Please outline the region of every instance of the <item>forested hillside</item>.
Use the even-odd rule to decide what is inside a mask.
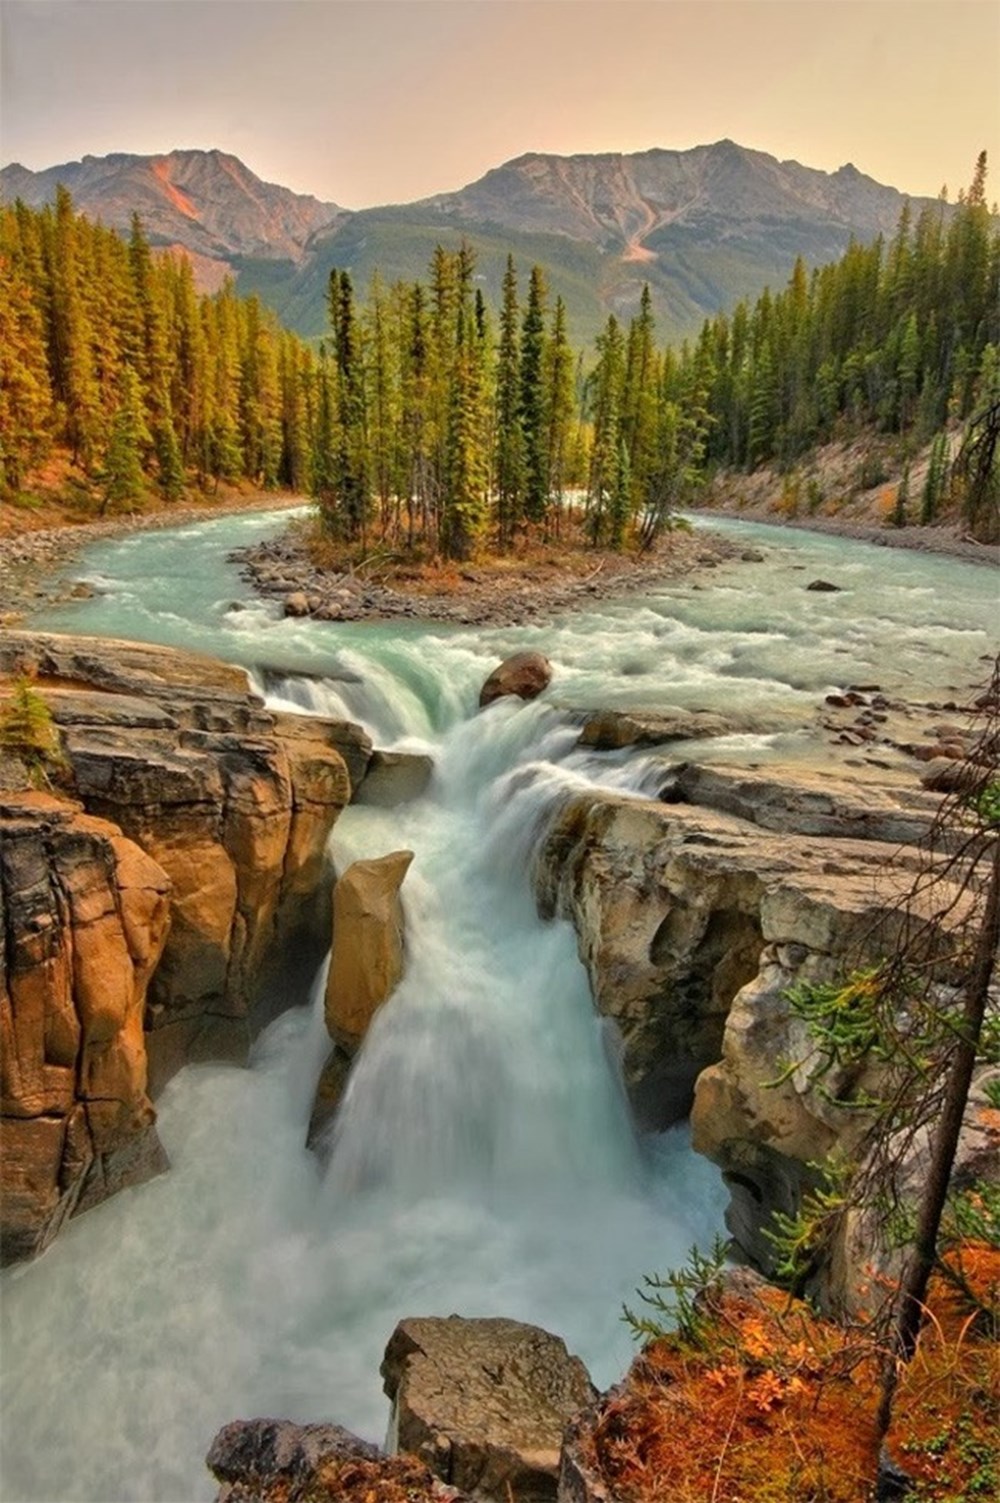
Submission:
[[[284,331],[256,299],[237,299],[229,285],[212,297],[197,294],[187,258],[153,254],[137,217],[129,240],[75,212],[68,192],[60,190],[54,208],[32,211],[20,203],[0,210],[0,257],[3,266],[0,323],[0,490],[11,497],[59,446],[69,450],[78,486],[96,495],[101,512],[136,505],[149,483],[167,501],[177,500],[186,485],[246,479],[260,486],[309,486],[308,402],[315,378],[315,356],[296,337]]]
[[[1000,235],[985,202],[985,155],[959,205],[903,212],[891,240],[851,246],[841,260],[809,273],[800,259],[786,288],[706,322],[697,340],[660,349],[648,287],[627,327],[610,315],[593,348],[577,353],[568,343],[565,301],[550,294],[538,265],[525,277],[508,255],[498,319],[486,307],[471,246],[435,251],[425,281],[373,282],[360,301],[347,271],[333,270],[327,288],[329,332],[316,353],[279,326],[255,298],[239,299],[230,284],[211,297],[197,294],[186,259],[153,254],[137,217],[128,240],[76,213],[64,189],[51,209],[0,209],[0,488],[15,498],[55,451],[69,452],[72,484],[102,513],[136,506],[150,490],[173,502],[187,487],[245,480],[262,489],[284,486],[316,495],[328,533],[347,544],[385,540],[465,558],[488,546],[508,549],[519,536],[553,539],[565,525],[567,491],[587,537],[602,547],[650,546],[676,504],[693,500],[706,476],[720,469],[791,468],[817,444],[873,431],[891,440],[900,472],[895,519],[932,521],[945,505],[962,505],[967,525],[983,537],[996,532],[1000,411]],[[907,461],[934,441],[920,494],[908,494]]]

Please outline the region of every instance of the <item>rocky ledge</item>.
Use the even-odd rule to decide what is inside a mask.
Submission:
[[[178,1065],[193,1059],[244,1059],[255,1029],[301,996],[292,956],[309,976],[329,945],[331,873],[325,855],[329,831],[353,789],[341,746],[361,772],[371,751],[355,728],[317,718],[271,714],[248,688],[244,672],[192,654],[130,643],[12,632],[0,634],[0,698],[16,677],[27,674],[50,708],[65,758],[57,789],[33,792],[24,769],[8,749],[0,772],[0,1024],[3,1040],[3,1253],[10,1260],[46,1247],[67,1215],[162,1167],[151,1099]]]
[[[939,808],[940,796],[918,787],[913,775],[858,782],[830,771],[681,766],[665,778],[663,803],[588,792],[568,798],[554,817],[537,853],[535,884],[540,912],[572,921],[597,1010],[615,1025],[623,1081],[639,1125],[656,1131],[691,1115],[694,1146],[722,1167],[732,1198],[727,1218],[738,1251],[756,1266],[771,1271],[775,1251],[765,1234],[776,1211],[794,1215],[804,1192],[815,1184],[814,1167],[836,1145],[850,1153],[866,1126],[864,1114],[835,1106],[811,1066],[816,1050],[787,996],[797,984],[830,981],[892,952],[907,923],[903,899],[915,918],[932,920],[937,909],[959,916],[963,898],[943,877],[934,896],[913,897],[914,880],[930,859],[918,846]],[[831,1305],[850,1304],[862,1277],[863,1246],[845,1254],[824,1294]],[[970,1122],[966,1148],[982,1169],[990,1158],[986,1119]],[[997,1135],[992,1136],[993,1177],[1000,1162]]]

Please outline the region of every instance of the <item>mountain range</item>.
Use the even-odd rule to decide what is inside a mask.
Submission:
[[[0,170],[0,197],[37,206],[52,200],[59,182],[68,188],[78,209],[125,230],[137,211],[153,244],[188,251],[202,287],[213,287],[232,274],[241,293],[257,292],[290,327],[311,338],[326,332],[325,294],[331,267],[345,268],[363,290],[376,268],[385,280],[423,278],[436,244],[455,247],[464,236],[477,250],[477,272],[488,298],[496,303],[508,251],[514,254],[525,281],[530,264],[541,264],[551,291],[566,301],[573,340],[589,341],[611,311],[627,318],[636,309],[643,282],[650,284],[661,337],[678,338],[695,332],[708,314],[785,282],[799,254],[811,266],[835,259],[853,238],[864,241],[893,232],[907,197],[847,165],[831,174],[726,141],[687,150],[564,156],[530,153],[507,162],[461,190],[410,203],[354,211],[262,181],[237,158],[220,151],[179,150],[155,157],[118,153],[33,172],[15,163]],[[932,200],[910,199],[914,212]]]

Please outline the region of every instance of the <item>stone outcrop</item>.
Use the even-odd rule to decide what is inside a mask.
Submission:
[[[381,1370],[393,1408],[390,1435],[394,1450],[416,1454],[436,1475],[479,1498],[516,1503],[551,1503],[555,1499],[563,1432],[573,1417],[597,1396],[582,1361],[568,1354],[564,1342],[541,1329],[507,1319],[450,1318],[418,1318],[401,1321],[389,1341]]]
[[[69,1214],[165,1167],[148,1095],[143,1019],[148,983],[163,950],[169,930],[170,882],[162,868],[110,823],[87,815],[77,805],[40,792],[0,794],[0,1005],[3,1216],[0,1243],[4,1263],[33,1255],[45,1249]]]
[[[390,997],[404,973],[404,921],[399,889],[414,856],[412,851],[399,851],[380,858],[354,862],[338,877],[333,894],[333,938],[325,998],[325,1018],[334,1046],[318,1081],[307,1141],[316,1144],[335,1113],[347,1081],[350,1065],[378,1008]]]
[[[597,1008],[618,1025],[623,1081],[641,1126],[660,1129],[691,1111],[695,1146],[722,1167],[732,1195],[728,1222],[741,1252],[768,1270],[774,1253],[763,1232],[775,1210],[794,1212],[816,1164],[836,1142],[849,1151],[863,1127],[856,1113],[834,1106],[814,1079],[814,1044],[786,1000],[789,988],[803,981],[827,981],[892,951],[904,928],[900,904],[924,856],[890,841],[919,839],[938,803],[911,782],[855,785],[816,773],[680,767],[673,773],[673,797],[706,801],[662,804],[611,796],[576,795],[564,804],[548,830],[537,857],[536,888],[541,913],[572,919]],[[777,1086],[790,1061],[799,1063]]]
[[[515,696],[525,700],[534,699],[547,687],[552,677],[552,668],[548,659],[538,651],[522,651],[514,654],[504,661],[488,676],[481,689],[479,700],[480,707],[486,707],[504,696]]]
[[[677,741],[712,738],[737,733],[758,732],[774,728],[748,717],[737,720],[710,711],[676,709],[655,711],[631,711],[603,710],[586,714],[580,733],[580,745],[597,750],[616,750],[630,746],[666,745]]]
[[[694,804],[732,815],[764,830],[791,834],[877,841],[894,845],[917,845],[924,839],[941,801],[905,775],[876,782],[847,777],[837,772],[802,769],[755,769],[682,763],[669,770],[659,791],[661,802]]]
[[[433,759],[426,754],[399,752],[373,751],[365,776],[359,787],[354,801],[358,804],[389,808],[414,800],[426,791],[433,773]]]
[[[4,877],[4,1237],[7,1256],[25,1256],[44,1247],[66,1215],[163,1166],[149,1099],[180,1064],[195,1058],[244,1058],[255,1029],[301,994],[294,963],[311,977],[329,943],[331,873],[325,855],[330,828],[351,793],[350,776],[336,745],[354,730],[315,717],[273,716],[248,689],[244,672],[196,655],[132,643],[9,632],[0,634],[0,678],[30,673],[57,723],[66,760],[64,799],[16,791],[24,776],[6,776],[0,846]]]
[[[0,634],[0,674],[32,673],[60,726],[74,793],[90,812],[112,821],[163,868],[172,882],[170,936],[150,988],[146,1018],[153,1085],[158,1088],[180,1063],[193,1058],[243,1058],[255,1027],[287,1003],[291,990],[278,958],[294,954],[305,968],[315,968],[329,940],[329,872],[324,880],[326,837],[351,792],[348,772],[335,744],[340,728],[315,717],[273,716],[248,689],[244,671],[189,653],[132,643],[22,633]]]
[[[621,1038],[624,1082],[640,1124],[659,1130],[689,1113],[697,1075],[721,1057],[723,1027],[737,992],[758,976],[765,945],[790,944],[842,961],[863,933],[891,920],[893,905],[911,879],[914,861],[887,840],[916,839],[926,829],[938,800],[907,783],[860,787],[838,777],[776,770],[761,771],[687,766],[665,773],[666,798],[690,800],[668,804],[611,796],[578,795],[566,801],[552,822],[536,858],[535,887],[541,913],[572,919],[598,1011],[616,1022]]]
[[[205,1462],[220,1485],[216,1503],[345,1503],[418,1503],[422,1500],[437,1500],[441,1503],[462,1503],[459,1492],[442,1484],[426,1467],[410,1457],[392,1458],[335,1424],[296,1425],[288,1421],[258,1419],[227,1424],[215,1437]]]
[[[413,857],[412,851],[400,851],[376,859],[353,862],[338,878],[333,895],[333,941],[326,993],[326,1021],[332,1039],[351,1055],[357,1050],[378,1007],[390,996],[403,974],[403,915],[399,891]]]

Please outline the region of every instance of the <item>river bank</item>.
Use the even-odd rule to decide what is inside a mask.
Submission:
[[[795,531],[810,532],[846,538],[888,548],[944,555],[972,563],[1000,566],[1000,545],[977,542],[955,524],[893,527],[862,522],[845,517],[813,516],[806,518],[782,515],[765,505],[751,508],[743,505],[727,507],[715,504],[709,508],[698,508],[695,514],[721,521],[758,522]]]
[[[61,521],[54,526],[36,527],[8,505],[0,504],[0,626],[15,626],[28,611],[35,611],[68,595],[73,584],[68,570],[81,551],[91,543],[139,532],[161,530],[230,515],[298,508],[310,504],[308,497],[289,494],[260,493],[227,499],[217,503],[193,504],[112,517],[90,522]]]
[[[462,566],[413,567],[382,558],[352,569],[322,568],[312,560],[304,529],[288,528],[279,537],[241,549],[236,556],[243,576],[259,595],[280,601],[286,614],[331,621],[414,619],[470,625],[517,625],[544,619],[558,612],[626,594],[717,565],[747,552],[731,539],[677,529],[666,535],[651,558],[565,545],[552,553],[541,549]],[[53,603],[87,593],[87,587],[73,580],[72,567],[80,552],[94,542],[139,532],[162,530],[223,516],[308,507],[306,496],[257,493],[209,505],[192,505],[93,521],[19,530],[10,506],[0,518],[0,625],[11,626]],[[717,521],[758,521],[793,531],[837,536],[915,553],[931,553],[995,567],[1000,565],[1000,546],[975,542],[956,525],[888,527],[845,516],[789,517],[741,498],[740,505],[699,508],[697,515]]]

